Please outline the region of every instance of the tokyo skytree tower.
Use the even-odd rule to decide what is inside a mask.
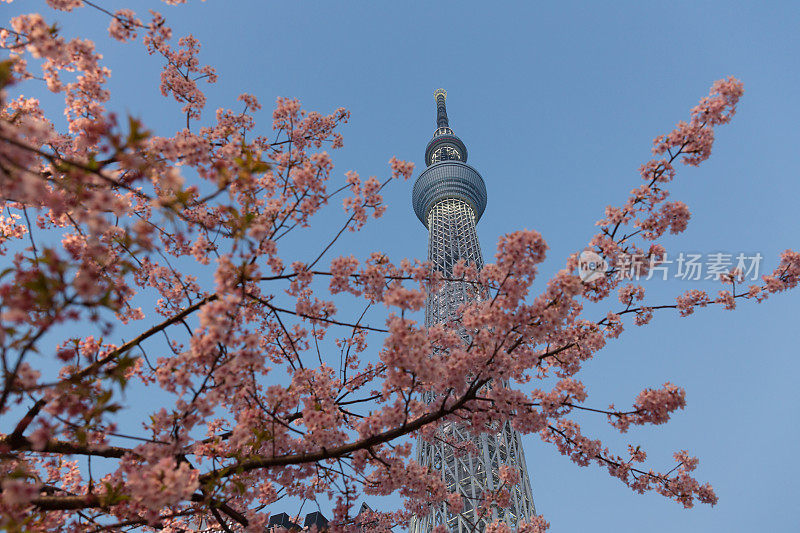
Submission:
[[[476,437],[460,424],[449,422],[440,429],[440,438],[431,443],[420,439],[417,444],[417,459],[421,464],[439,471],[449,491],[461,494],[464,506],[460,514],[449,513],[445,504],[432,507],[427,515],[413,517],[411,524],[411,533],[429,533],[437,525],[444,524],[450,533],[484,532],[487,524],[499,518],[513,528],[520,521],[535,515],[530,482],[519,433],[507,424]],[[418,218],[429,231],[428,258],[434,269],[451,278],[454,265],[460,260],[476,264],[479,269],[484,265],[476,231],[476,224],[483,214],[487,201],[485,184],[479,173],[467,163],[467,148],[449,126],[446,108],[446,90],[439,89],[434,92],[437,108],[437,128],[425,151],[426,170],[417,178],[413,190],[413,207]],[[448,281],[436,292],[429,295],[426,306],[425,323],[429,326],[452,321],[461,305],[476,295],[462,282]],[[482,513],[480,507],[485,493],[492,493],[500,486],[499,467],[504,464],[518,469],[520,482],[512,488],[510,505],[506,508],[493,507],[490,512]],[[478,453],[460,453],[444,440],[467,442],[472,441]],[[469,334],[460,330],[461,337],[468,343]]]

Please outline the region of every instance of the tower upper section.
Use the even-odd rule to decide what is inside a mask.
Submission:
[[[425,162],[428,167],[417,179],[414,185],[412,199],[415,213],[424,226],[428,226],[427,216],[432,207],[440,201],[447,199],[459,199],[469,204],[474,212],[476,222],[480,219],[486,207],[487,199],[485,184],[481,176],[474,168],[467,164],[467,149],[464,143],[455,135],[450,127],[446,107],[446,91],[438,88],[434,93],[437,109],[437,128],[425,151]]]
[[[437,127],[431,140],[426,147],[425,156],[425,161],[427,166],[445,160],[467,161],[467,149],[463,142],[455,135],[450,127],[446,109],[446,98],[447,94],[444,89],[437,89],[434,93],[435,100],[437,105]]]

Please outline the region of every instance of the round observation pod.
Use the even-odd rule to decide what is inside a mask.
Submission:
[[[459,161],[445,160],[429,166],[417,179],[413,187],[412,200],[414,212],[427,229],[427,216],[433,206],[440,201],[447,199],[461,199],[470,205],[475,213],[476,221],[480,220],[487,203],[487,195],[484,181],[480,174],[471,166]]]
[[[454,135],[449,127],[442,127],[437,129],[433,137],[427,145],[425,152],[425,162],[427,166],[445,160],[456,160],[466,162],[468,154],[467,149],[465,145],[460,138]]]

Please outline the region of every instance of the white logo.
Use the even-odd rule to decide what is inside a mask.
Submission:
[[[579,276],[584,283],[590,283],[600,278],[604,277],[608,269],[608,263],[602,256],[590,250],[584,250],[580,255],[578,270]]]

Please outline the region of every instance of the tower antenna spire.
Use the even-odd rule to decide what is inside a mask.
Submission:
[[[446,107],[446,102],[447,92],[442,88],[434,90],[434,97],[437,108],[437,127],[434,132],[433,137],[426,147],[425,158],[426,165],[430,166],[435,163],[447,160],[467,161],[467,149],[463,142],[454,133],[450,127]]]
[[[449,127],[449,123],[446,108],[446,101],[447,93],[445,89],[441,88],[434,91],[434,96],[437,106],[437,128]]]

